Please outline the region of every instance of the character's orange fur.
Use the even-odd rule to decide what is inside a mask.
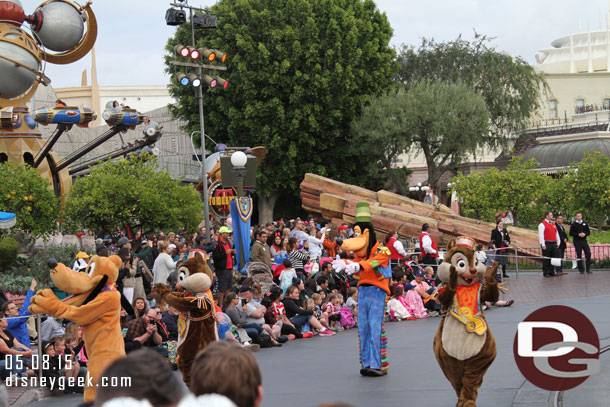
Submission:
[[[33,313],[48,314],[58,318],[67,319],[83,327],[83,337],[89,361],[87,368],[88,374],[92,379],[93,385],[86,387],[84,395],[85,402],[92,402],[95,398],[97,382],[103,370],[115,360],[125,356],[125,348],[120,325],[120,293],[116,290],[101,291],[93,300],[82,306],[82,303],[104,275],[108,276],[107,285],[113,285],[116,281],[121,260],[118,256],[104,257],[93,256],[90,261],[86,272],[77,272],[60,263],[51,272],[51,279],[58,288],[66,292],[77,295],[66,301],[60,301],[50,289],[40,290],[31,300],[32,305],[28,309]],[[92,266],[94,270],[88,275]]]

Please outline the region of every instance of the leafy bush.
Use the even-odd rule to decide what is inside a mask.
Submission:
[[[19,244],[16,240],[9,236],[0,239],[0,271],[4,272],[10,268],[15,262],[18,256]]]
[[[0,275],[0,285],[5,293],[11,293],[17,295],[24,295],[28,290],[30,286],[32,278],[31,276],[20,275],[16,275],[12,273],[5,273]]]
[[[38,282],[38,289],[47,288],[51,282],[49,268],[47,264],[49,258],[53,257],[59,262],[71,267],[80,249],[74,245],[68,245],[64,246],[51,246],[46,248],[38,249],[30,258],[18,258],[16,266],[12,267],[10,275],[22,278],[15,281],[9,279],[8,284],[16,284],[23,281],[24,285],[18,288],[24,292],[28,289],[32,278],[36,278]],[[6,289],[1,279],[0,281],[0,287]],[[27,285],[25,282],[27,279]]]
[[[586,239],[590,244],[595,243],[610,243],[610,232],[602,231],[592,231],[590,236]]]

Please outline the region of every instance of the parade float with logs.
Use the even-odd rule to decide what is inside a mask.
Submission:
[[[445,246],[451,239],[461,235],[469,236],[484,244],[489,242],[491,230],[495,228],[495,224],[460,216],[452,212],[450,208],[444,205],[430,205],[398,194],[383,190],[377,192],[340,182],[314,174],[308,173],[300,184],[302,205],[306,211],[318,214],[338,227],[343,223],[353,223],[356,212],[356,202],[365,200],[369,202],[374,228],[382,234],[395,229],[401,237],[418,237],[422,226],[425,222],[430,225],[430,235],[441,246]],[[522,248],[538,247],[537,232],[517,227],[510,227],[512,246]]]

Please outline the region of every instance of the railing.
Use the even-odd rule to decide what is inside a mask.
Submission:
[[[606,105],[588,104],[590,105],[579,106],[575,106],[574,110],[576,115],[577,114],[582,114],[591,112],[604,111],[609,111],[610,109],[610,105]]]

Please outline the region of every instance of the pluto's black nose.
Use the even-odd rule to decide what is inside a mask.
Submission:
[[[52,269],[54,269],[58,264],[57,260],[54,258],[49,258],[47,263],[49,268]]]

